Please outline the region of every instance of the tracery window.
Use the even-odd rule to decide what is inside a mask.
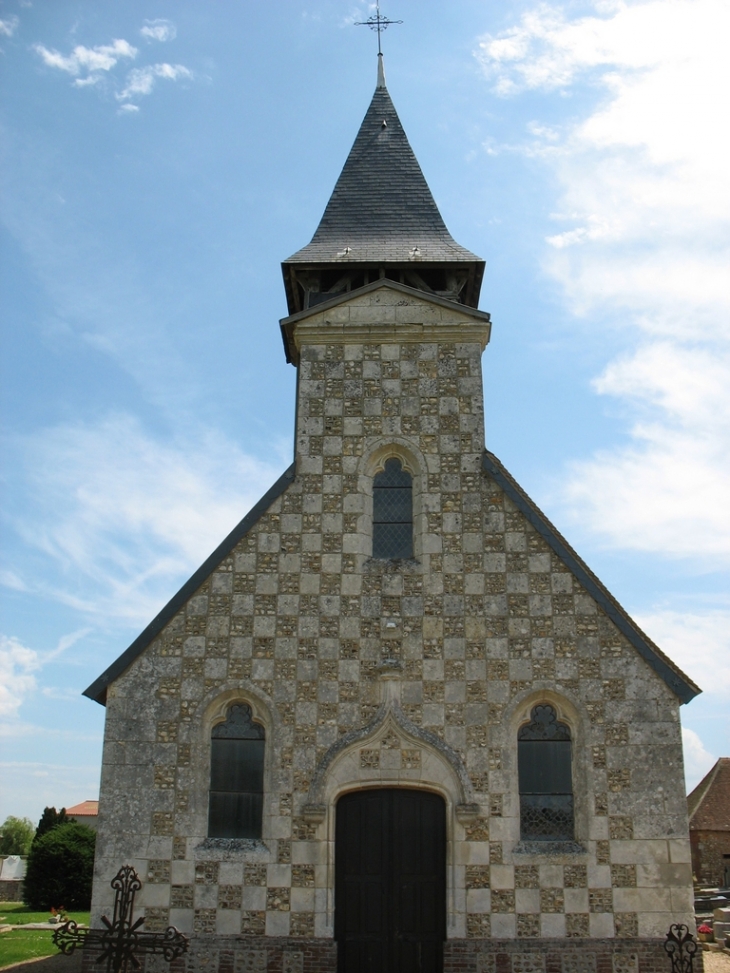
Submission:
[[[520,827],[522,840],[572,840],[574,836],[574,815],[572,775],[571,734],[567,725],[558,721],[556,711],[551,705],[536,705],[531,712],[531,722],[521,728],[518,734],[518,766],[520,801]]]
[[[226,721],[213,727],[211,735],[211,776],[210,783],[208,836],[215,838],[261,838],[262,829],[265,732],[262,726],[254,722],[250,706],[240,703],[229,706]]]
[[[382,559],[391,558],[408,559],[413,557],[413,494],[411,473],[403,469],[401,461],[395,457],[385,461],[384,469],[373,477],[373,557]]]

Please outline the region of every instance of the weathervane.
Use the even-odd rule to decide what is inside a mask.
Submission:
[[[355,25],[369,26],[373,30],[377,31],[378,37],[378,54],[382,55],[381,44],[381,33],[394,24],[402,24],[403,20],[391,20],[380,15],[379,3],[376,3],[376,15],[371,15],[365,22],[355,22]]]

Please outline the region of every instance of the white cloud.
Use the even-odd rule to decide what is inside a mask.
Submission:
[[[109,71],[123,58],[135,58],[138,51],[124,39],[114,39],[110,45],[102,45],[91,48],[80,45],[76,46],[71,54],[66,57],[57,51],[47,49],[44,45],[36,44],[34,48],[47,66],[59,69],[76,76],[83,70],[91,72]]]
[[[16,16],[12,16],[4,19],[0,19],[0,35],[11,37],[17,28],[19,21]]]
[[[36,680],[33,674],[41,665],[37,652],[24,646],[17,638],[0,635],[0,717],[6,719],[15,717],[26,696],[36,688]]]
[[[689,794],[716,762],[716,758],[708,752],[697,733],[689,728],[682,728],[682,737],[684,756],[686,789]]]
[[[590,458],[571,464],[563,496],[571,516],[613,546],[685,558],[701,558],[706,567],[730,565],[730,402],[727,393],[730,382],[730,351],[717,342],[714,347],[685,347],[666,338],[648,341],[627,357],[612,362],[594,384],[598,392],[624,400],[633,415],[630,445],[598,452]]]
[[[59,581],[46,580],[47,594],[99,620],[118,619],[136,623],[149,621],[189,573],[195,570],[279,476],[287,461],[276,468],[246,455],[238,447],[217,433],[206,431],[191,432],[184,441],[157,440],[128,415],[113,415],[94,425],[58,426],[25,442],[25,466],[32,518],[15,522],[27,543],[39,549],[58,570]]]
[[[144,25],[140,30],[140,34],[150,40],[155,40],[161,42],[166,42],[175,38],[176,34],[176,29],[173,23],[164,19],[157,19],[153,20],[146,20]]]
[[[189,79],[193,77],[192,72],[182,65],[171,65],[167,63],[156,64],[133,70],[129,73],[125,88],[116,96],[120,100],[127,99],[150,94],[154,87],[158,78],[170,80]]]
[[[730,695],[730,610],[698,612],[663,609],[635,615],[636,621],[681,669],[690,674],[707,695],[727,699]]]
[[[548,237],[543,267],[559,285],[576,318],[621,330],[630,350],[607,366],[594,384],[595,390],[621,403],[628,425],[629,441],[571,465],[563,501],[570,515],[613,545],[696,559],[710,566],[730,562],[730,412],[725,391],[730,385],[730,184],[726,176],[726,128],[724,121],[730,111],[730,67],[724,40],[730,30],[730,7],[722,0],[650,0],[596,5],[597,15],[571,19],[562,7],[537,6],[505,33],[481,39],[479,58],[501,94],[514,96],[527,89],[570,91],[572,86],[595,91],[594,106],[572,119],[555,139],[553,128],[541,135],[539,119],[529,127],[535,141],[525,148],[552,170],[560,187],[555,219],[560,229]]]

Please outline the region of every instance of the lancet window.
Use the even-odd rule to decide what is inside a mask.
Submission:
[[[572,775],[571,735],[568,725],[558,721],[555,709],[547,704],[535,706],[531,712],[531,721],[520,729],[518,735],[518,766],[520,801],[520,826],[522,839],[547,841],[572,840],[574,836],[574,813]]]
[[[265,734],[264,728],[253,720],[251,707],[240,702],[229,707],[225,721],[213,727],[211,735],[211,773],[209,797],[209,814],[208,837],[260,839],[262,832]]]
[[[384,469],[373,477],[373,557],[383,559],[393,558],[408,559],[413,557],[413,487],[411,474],[403,468],[401,461],[396,458],[390,458],[385,462]]]

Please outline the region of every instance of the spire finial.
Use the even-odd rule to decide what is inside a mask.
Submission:
[[[382,60],[381,35],[390,25],[403,23],[403,21],[397,20],[391,20],[386,17],[381,16],[379,8],[379,2],[376,2],[376,15],[371,15],[365,22],[356,22],[356,25],[365,25],[376,31],[378,35],[378,48],[379,62],[378,87],[380,87],[380,75]],[[384,77],[382,86],[384,87]]]
[[[376,88],[385,88],[386,86],[384,66],[383,56],[381,52],[378,56],[377,83]]]

